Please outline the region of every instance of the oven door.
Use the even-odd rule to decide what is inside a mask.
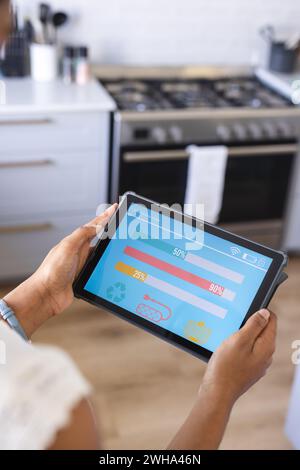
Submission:
[[[276,228],[278,232],[284,214],[293,162],[298,150],[298,144],[294,142],[278,144],[228,146],[228,159],[226,171],[223,199],[219,222],[224,226],[249,237],[249,230],[253,231],[252,238],[262,242],[261,238],[257,238],[254,233],[258,226],[268,227],[270,234]],[[121,194],[128,190],[134,191],[151,199],[169,204],[177,203],[184,204],[187,179],[188,157],[186,149],[178,149],[148,150],[123,150],[121,156],[119,189]],[[248,227],[244,233],[244,227]]]

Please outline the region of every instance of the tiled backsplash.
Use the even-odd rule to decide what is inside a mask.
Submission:
[[[272,23],[280,31],[285,33],[299,30],[300,0],[107,0],[52,0],[51,4],[60,10],[65,8],[72,16],[72,23],[61,32],[60,37],[65,40],[87,43],[91,47],[92,61],[109,63],[170,64],[198,63],[215,64],[248,64],[258,60],[262,61],[265,54],[265,45],[258,34],[259,27],[267,23]],[[35,12],[38,0],[18,0],[25,12]]]

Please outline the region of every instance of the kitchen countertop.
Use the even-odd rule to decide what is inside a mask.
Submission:
[[[83,111],[87,112],[94,111],[109,111],[114,110],[116,106],[113,100],[102,86],[94,79],[90,81],[87,85],[81,86],[75,84],[67,85],[60,80],[42,83],[36,82],[29,78],[6,78],[0,81],[0,114],[27,114],[43,112],[62,112]],[[5,89],[3,100],[3,88]]]
[[[199,77],[213,79],[222,77],[245,76],[253,74],[253,68],[246,66],[229,66],[195,65],[169,66],[153,65],[149,66],[133,65],[96,64],[95,64],[92,64],[92,73],[98,78],[104,79],[119,78],[173,78],[190,79]]]

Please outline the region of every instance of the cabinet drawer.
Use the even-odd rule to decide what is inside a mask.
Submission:
[[[108,131],[108,116],[104,113],[69,113],[58,114],[35,115],[3,116],[0,117],[0,140],[1,144],[0,157],[5,153],[27,150],[31,150],[35,152],[60,149],[61,150],[98,148],[101,144],[101,140],[105,138],[104,134]]]
[[[47,218],[23,222],[21,221],[7,225],[0,224],[0,279],[1,281],[26,277],[32,273],[39,265],[51,248],[67,235],[94,216],[90,211],[81,215],[74,217],[64,217]]]
[[[97,204],[104,202],[107,178],[107,170],[103,154],[95,152],[64,154],[60,155],[50,154],[42,155],[38,158],[29,156],[18,157],[8,157],[0,162],[0,219],[27,214],[31,215],[62,211],[77,212],[87,208],[96,208]]]

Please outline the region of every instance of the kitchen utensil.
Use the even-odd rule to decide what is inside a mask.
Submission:
[[[12,27],[13,31],[17,32],[19,29],[18,11],[18,9],[16,5],[13,9],[13,23]]]
[[[42,25],[43,33],[43,42],[46,44],[50,43],[49,26],[51,19],[51,9],[50,5],[45,3],[41,3],[39,6],[39,19]]]
[[[52,19],[53,26],[57,28],[63,25],[67,22],[69,18],[67,14],[63,12],[57,12],[53,14]]]
[[[259,32],[262,38],[268,42],[270,43],[271,42],[275,41],[275,31],[273,26],[269,25],[266,25],[261,28],[260,28]]]
[[[25,33],[24,29],[20,28],[18,9],[16,6],[12,8],[12,21],[11,32],[4,47],[4,60],[1,61],[1,69],[4,75],[8,77],[23,77],[29,75],[29,52],[27,35]]]
[[[275,31],[273,26],[269,25],[266,25],[260,29],[259,32],[261,36],[269,45],[270,50],[269,53],[269,69],[276,72],[285,73],[290,73],[294,70],[297,57],[299,41],[299,37],[298,33],[293,35],[286,41],[280,39],[276,36]]]
[[[31,19],[32,24],[35,34],[35,42],[39,43],[43,43],[44,42],[43,35],[43,30],[42,25],[37,16],[38,15],[33,15]]]
[[[69,18],[67,14],[64,12],[57,12],[53,14],[52,19],[52,23],[55,33],[55,42],[57,42],[57,37],[58,29],[67,23]]]
[[[25,36],[26,36],[29,43],[35,42],[36,40],[35,30],[32,23],[30,19],[25,19],[24,26],[24,30]]]
[[[286,42],[286,48],[291,50],[299,48],[300,36],[298,32],[296,32],[290,36]]]

